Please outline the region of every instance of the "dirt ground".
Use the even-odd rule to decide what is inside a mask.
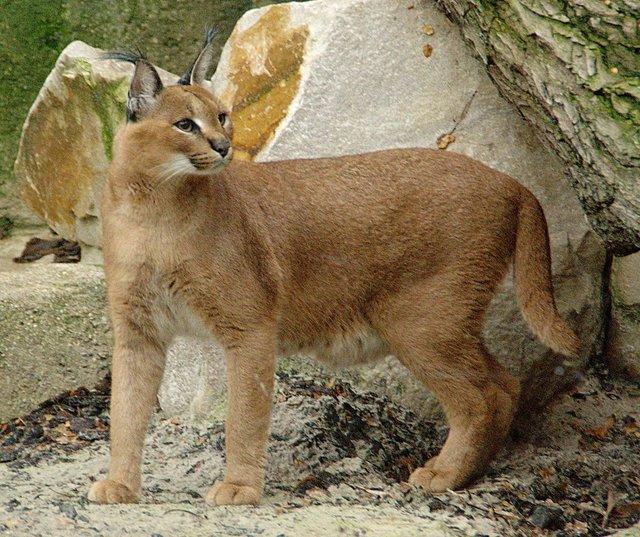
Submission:
[[[147,442],[142,503],[134,506],[95,506],[85,500],[90,482],[104,473],[107,464],[108,378],[95,388],[72,391],[49,401],[28,416],[0,425],[0,535],[32,536],[125,535],[168,537],[177,535],[252,536],[453,536],[610,535],[640,522],[640,469],[637,456],[640,445],[639,385],[610,380],[604,373],[590,372],[583,384],[517,433],[485,478],[468,490],[428,495],[404,483],[411,470],[438,450],[447,434],[444,424],[422,420],[387,399],[368,392],[355,392],[347,383],[280,373],[270,442],[265,499],[260,507],[209,508],[202,499],[209,486],[222,475],[224,460],[224,424],[193,425],[155,415]]]

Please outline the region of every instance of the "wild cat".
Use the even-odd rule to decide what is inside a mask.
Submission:
[[[431,491],[461,488],[482,474],[506,438],[519,397],[519,383],[486,350],[481,339],[482,316],[497,286],[513,261],[517,296],[522,313],[532,331],[554,351],[570,357],[579,352],[580,341],[557,313],[552,291],[549,244],[545,218],[536,197],[510,177],[460,154],[422,149],[391,150],[343,157],[261,163],[232,161],[231,118],[202,83],[211,62],[211,34],[197,58],[177,84],[165,88],[153,66],[141,56],[115,55],[136,65],[127,103],[129,121],[118,132],[102,207],[105,264],[111,318],[115,336],[111,409],[111,453],[108,478],[94,483],[88,497],[99,503],[136,502],[141,492],[140,468],[143,440],[163,373],[166,350],[176,333],[193,330],[213,336],[225,349],[228,372],[228,413],[226,423],[227,475],[206,494],[208,504],[257,504],[261,500],[276,356],[300,349],[330,363],[361,364],[392,353],[439,398],[451,429],[441,452],[411,474],[410,482]]]

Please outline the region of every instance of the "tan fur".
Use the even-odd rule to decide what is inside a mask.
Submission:
[[[580,342],[557,313],[552,293],[548,239],[544,215],[533,195],[509,177],[467,157],[450,152],[415,149],[392,150],[345,157],[265,163],[229,162],[210,148],[207,140],[230,136],[217,121],[218,105],[203,87],[192,85],[170,87],[159,92],[153,106],[140,121],[124,126],[116,136],[114,157],[103,200],[104,256],[111,316],[115,335],[111,413],[111,458],[108,478],[93,485],[89,498],[104,503],[136,501],[140,493],[140,461],[144,435],[162,376],[166,349],[178,331],[209,332],[225,348],[228,367],[227,476],[206,495],[208,504],[255,504],[260,501],[276,358],[279,353],[306,351],[334,364],[362,363],[392,353],[440,399],[452,429],[439,455],[414,471],[409,481],[433,492],[462,487],[483,473],[507,434],[519,396],[519,383],[489,355],[481,341],[482,317],[495,289],[514,258],[518,299],[527,322],[541,339],[558,352],[575,356]],[[203,132],[190,136],[171,126],[184,117],[197,118]],[[209,163],[201,170],[187,164],[192,154]]]

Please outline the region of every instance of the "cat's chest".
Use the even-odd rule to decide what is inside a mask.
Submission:
[[[155,306],[153,309],[156,325],[163,331],[174,336],[187,336],[205,339],[212,339],[212,334],[211,329],[207,326],[203,318],[190,304],[188,298],[176,292],[166,285],[166,278],[158,278],[159,282],[156,288],[152,293]]]

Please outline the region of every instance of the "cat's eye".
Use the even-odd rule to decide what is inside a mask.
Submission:
[[[193,132],[197,130],[198,128],[196,124],[190,119],[186,118],[184,118],[174,124],[177,128],[185,132]]]
[[[228,118],[228,115],[225,113],[222,113],[218,114],[218,119],[221,126],[224,126]]]

